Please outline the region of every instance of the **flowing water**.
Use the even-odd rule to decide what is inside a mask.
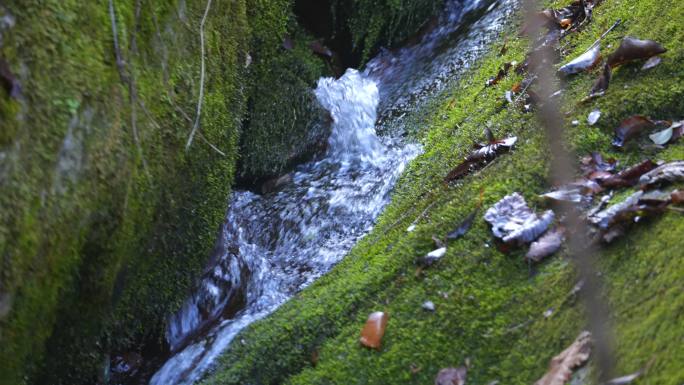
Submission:
[[[419,43],[394,52],[387,51],[370,61],[364,73],[350,69],[339,79],[321,78],[314,92],[319,103],[329,112],[333,122],[327,153],[322,159],[299,166],[292,172],[292,180],[277,192],[261,195],[246,191],[234,191],[214,254],[194,292],[178,312],[169,319],[167,337],[172,354],[149,382],[154,385],[191,384],[199,380],[242,329],[253,322],[266,316],[338,263],[358,240],[371,230],[375,220],[389,200],[392,188],[409,161],[420,152],[419,146],[401,140],[407,116],[419,110],[422,104],[439,93],[479,56],[501,28],[503,18],[512,12],[514,1],[447,1],[444,13],[434,29],[425,34]],[[388,130],[386,135],[377,135],[378,122]]]

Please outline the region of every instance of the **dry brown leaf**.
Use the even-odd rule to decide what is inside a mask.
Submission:
[[[564,240],[565,229],[563,227],[559,227],[552,230],[547,231],[540,239],[532,243],[528,252],[525,257],[527,259],[531,261],[538,262],[551,255],[552,255],[559,250]]]
[[[596,66],[600,60],[600,44],[596,44],[584,53],[568,63],[559,68],[559,72],[560,72],[566,75],[576,74],[582,72],[590,70]]]
[[[381,346],[381,342],[389,318],[386,312],[375,312],[370,314],[361,333],[360,342],[363,346],[374,349],[379,350]]]
[[[625,37],[616,51],[609,55],[606,63],[613,68],[634,60],[647,59],[651,58],[653,56],[661,54],[667,51],[663,46],[656,42],[651,40],[642,40],[631,37]]]
[[[649,159],[624,170],[610,177],[598,180],[598,182],[602,187],[609,188],[631,187],[637,184],[640,177],[659,166],[651,160]]]
[[[678,190],[671,193],[671,199],[673,204],[679,205],[683,203],[684,203],[684,190]]]
[[[591,334],[587,331],[583,331],[573,343],[573,344],[551,360],[548,372],[539,380],[534,385],[565,385],[575,370],[585,364],[590,356],[592,343]]]
[[[604,68],[599,77],[595,82],[591,90],[589,95],[589,99],[597,97],[604,95],[609,87],[610,81],[612,77],[612,71],[611,67],[605,63]]]
[[[643,186],[650,186],[664,181],[671,182],[678,182],[684,180],[684,161],[675,161],[664,164],[641,176],[638,182]]]
[[[481,144],[477,145],[478,148],[469,154],[462,163],[450,171],[444,179],[444,183],[448,183],[458,179],[464,176],[483,164],[494,159],[498,155],[511,149],[517,141],[517,137],[511,137],[501,140],[492,141],[488,144],[484,145]]]
[[[447,368],[440,370],[435,380],[435,385],[465,385],[467,372],[467,367],[460,367],[458,368]]]
[[[638,115],[636,115],[622,121],[620,125],[615,130],[615,137],[613,140],[612,144],[616,147],[622,148],[626,142],[635,137],[645,130],[651,129],[655,127],[655,123],[646,117]]]

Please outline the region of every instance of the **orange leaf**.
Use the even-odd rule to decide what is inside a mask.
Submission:
[[[384,334],[387,322],[389,317],[386,312],[375,312],[370,314],[364,327],[361,332],[360,342],[363,346],[379,350],[381,346],[381,341]]]

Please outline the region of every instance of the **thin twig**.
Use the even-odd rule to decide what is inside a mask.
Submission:
[[[198,95],[197,110],[195,120],[193,127],[186,144],[186,151],[189,149],[200,123],[202,105],[204,88],[205,68],[205,51],[204,32],[204,28],[211,4],[212,0],[207,0],[207,3],[203,17],[200,24],[201,64],[199,97]]]
[[[147,164],[140,141],[137,126],[137,112],[136,108],[137,102],[137,91],[133,71],[126,71],[127,65],[122,56],[118,38],[118,32],[114,4],[113,0],[109,0],[109,10],[113,39],[114,48],[117,68],[119,73],[120,79],[124,84],[128,85],[129,99],[131,110],[131,126],[134,142],[142,163],[143,170],[149,179],[150,175]],[[136,49],[136,42],[135,38],[136,34],[137,24],[140,14],[140,0],[136,1],[136,23],[131,38],[131,47],[134,54]]]
[[[535,75],[529,80],[528,84],[527,84],[516,98],[513,103],[514,105],[517,104],[520,99],[525,93],[527,90],[534,82],[537,78],[537,75]]]
[[[615,23],[598,38],[589,48],[590,49],[599,44],[602,39],[604,38],[614,29],[621,23],[621,19],[618,19]]]
[[[596,362],[599,371],[598,376],[599,382],[604,382],[612,377],[613,366],[612,337],[609,321],[609,309],[603,298],[603,288],[594,263],[596,255],[593,244],[589,240],[578,211],[573,208],[566,208],[563,212],[570,236],[568,238],[569,245],[568,252],[576,267],[579,278],[584,284],[584,289],[580,292],[586,310],[588,325],[594,341]],[[551,185],[561,185],[573,179],[576,174],[572,157],[564,143],[563,119],[557,100],[550,98],[538,108],[538,119],[542,127],[546,132],[546,138],[551,158],[549,181]],[[551,67],[552,47],[542,47],[537,50],[538,54],[530,62],[530,72],[538,76],[539,88],[547,90],[554,89],[556,71]],[[526,0],[524,4],[528,20],[533,20],[539,5],[539,0]],[[534,35],[542,33],[539,28]]]

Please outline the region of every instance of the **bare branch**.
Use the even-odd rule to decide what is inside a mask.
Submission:
[[[212,0],[207,0],[206,8],[200,24],[200,37],[201,59],[200,84],[196,115],[192,130],[186,144],[186,152],[192,143],[195,134],[200,124],[201,112],[203,100],[205,71],[205,51],[204,28],[211,4]]]
[[[131,126],[134,142],[142,163],[143,169],[146,175],[150,176],[147,164],[140,141],[137,126],[137,91],[133,71],[127,71],[127,65],[122,56],[118,38],[118,32],[114,4],[113,0],[109,0],[109,10],[113,39],[116,62],[121,82],[128,86],[129,99],[131,111]],[[136,0],[136,23],[131,38],[131,44],[134,54],[137,47],[135,37],[136,35],[137,23],[139,19],[141,7],[140,0]]]
[[[596,253],[595,244],[589,240],[578,211],[574,208],[567,208],[564,213],[569,231],[569,253],[576,266],[579,280],[585,283],[581,294],[586,310],[588,325],[595,343],[596,360],[599,371],[599,382],[603,383],[611,378],[613,369],[612,334],[609,326],[608,307],[603,298],[602,283],[594,264]],[[561,185],[573,179],[576,174],[571,154],[565,146],[564,139],[563,119],[556,98],[546,98],[538,109],[538,117],[542,126],[546,131],[546,137],[551,156],[550,185]],[[530,72],[538,77],[538,85],[541,92],[550,94],[556,84],[555,72],[551,65],[553,54],[551,45],[534,48],[534,41],[544,33],[541,26],[529,36],[533,46],[531,48],[535,53],[530,62]],[[539,5],[539,0],[525,0],[524,4],[528,21],[533,20]]]

